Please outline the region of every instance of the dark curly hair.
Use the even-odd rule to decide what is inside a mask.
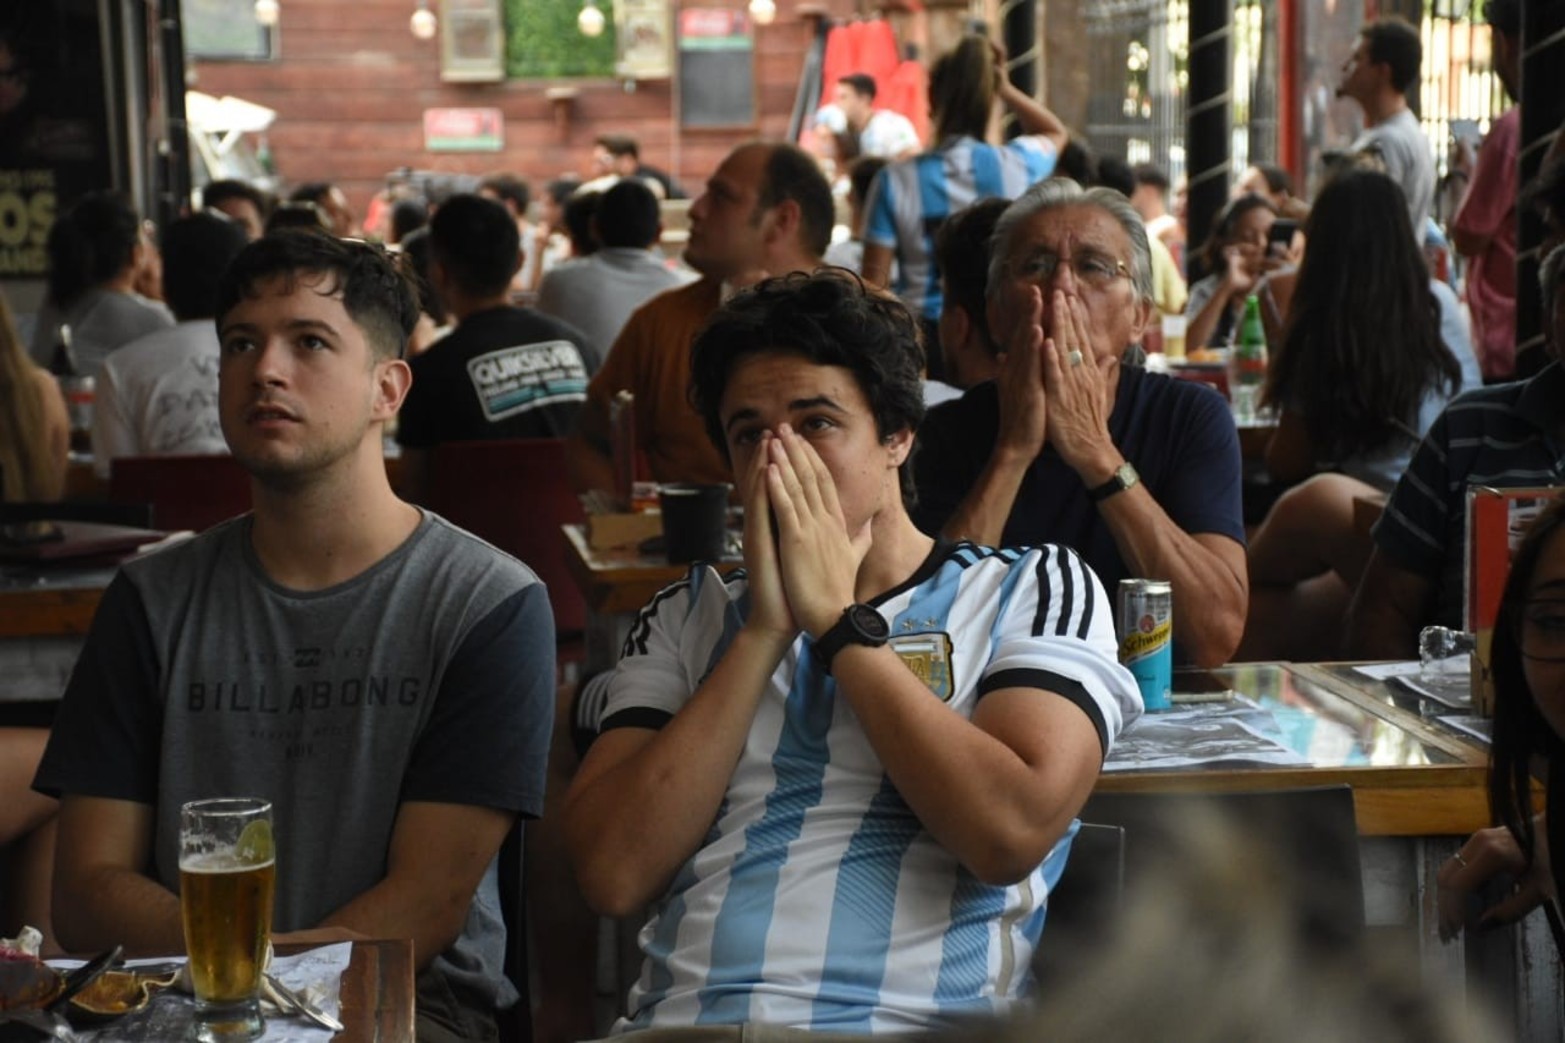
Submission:
[[[1537,854],[1533,817],[1531,764],[1536,755],[1548,760],[1549,768],[1545,799],[1557,809],[1556,801],[1565,801],[1565,742],[1545,720],[1526,681],[1518,637],[1527,594],[1546,542],[1565,525],[1565,500],[1557,500],[1536,518],[1513,558],[1495,625],[1489,659],[1495,694],[1493,737],[1488,788],[1492,820],[1506,826],[1515,837],[1530,867]],[[1551,867],[1557,881],[1565,870],[1565,828],[1550,827],[1548,842]]]
[[[270,233],[239,251],[217,286],[216,323],[221,331],[225,317],[242,299],[259,296],[261,283],[282,277],[290,288],[301,275],[329,280],[318,292],[341,297],[347,313],[365,334],[373,356],[379,361],[400,358],[420,314],[416,290],[405,273],[382,248],[357,240],[335,238],[326,232],[307,229],[285,229]]]
[[[922,383],[924,355],[914,317],[898,299],[869,290],[857,276],[842,268],[823,268],[812,274],[798,272],[765,280],[730,299],[714,314],[692,343],[690,402],[703,419],[712,442],[728,460],[728,448],[720,413],[720,402],[735,367],[747,357],[763,354],[795,354],[817,365],[844,367],[853,373],[870,406],[879,438],[887,439],[905,430],[915,433],[925,413]],[[911,452],[899,471],[904,502],[912,502]]]

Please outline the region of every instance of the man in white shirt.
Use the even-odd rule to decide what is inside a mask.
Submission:
[[[860,155],[882,157],[893,160],[910,157],[920,151],[922,144],[912,123],[904,116],[888,109],[876,109],[873,104],[877,93],[876,81],[865,73],[854,73],[839,79],[834,90],[834,103],[844,116],[845,126],[831,128],[840,133],[845,131],[857,136]]]
[[[219,343],[213,319],[218,280],[248,240],[243,225],[206,210],[177,220],[167,227],[162,240],[165,296],[178,325],[146,334],[108,355],[97,378],[92,437],[95,472],[107,479],[114,457],[154,455],[226,454],[228,450],[220,428],[217,399]]]

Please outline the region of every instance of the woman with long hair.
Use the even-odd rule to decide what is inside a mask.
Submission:
[[[1432,279],[1401,205],[1401,188],[1384,174],[1352,167],[1338,174],[1321,191],[1306,225],[1308,247],[1296,277],[1284,339],[1270,365],[1262,399],[1281,410],[1279,430],[1267,452],[1268,471],[1282,482],[1295,482],[1323,469],[1338,470],[1386,492],[1396,483],[1426,429],[1455,393],[1482,383],[1456,297],[1445,284]]]
[[[1432,279],[1410,225],[1400,188],[1382,173],[1349,167],[1323,188],[1306,223],[1306,250],[1294,281],[1284,337],[1270,364],[1261,400],[1279,410],[1279,424],[1265,454],[1268,473],[1281,484],[1298,483],[1279,499],[1251,539],[1248,552],[1252,596],[1242,657],[1328,659],[1338,651],[1340,620],[1369,556],[1370,542],[1355,518],[1359,502],[1379,499],[1394,486],[1426,431],[1455,393],[1482,382],[1457,301],[1447,286]]]
[[[1511,922],[1559,893],[1560,869],[1565,866],[1565,829],[1549,833],[1544,811],[1535,811],[1532,789],[1535,764],[1547,765],[1544,786],[1545,806],[1565,808],[1565,632],[1565,501],[1557,501],[1536,518],[1513,559],[1495,626],[1489,659],[1495,699],[1488,792],[1492,819],[1499,825],[1473,834],[1437,875],[1441,937],[1452,938],[1467,924],[1469,895],[1503,872],[1516,880],[1516,890],[1480,915],[1480,925]]]
[[[1237,331],[1246,297],[1253,293],[1265,296],[1264,277],[1282,268],[1286,261],[1269,250],[1268,237],[1278,215],[1272,204],[1261,196],[1247,194],[1230,201],[1215,217],[1211,231],[1201,248],[1201,259],[1209,274],[1191,286],[1185,309],[1187,319],[1186,342],[1193,347],[1226,346]]]
[[[1069,135],[1062,121],[1006,80],[1002,72],[1004,55],[997,45],[981,36],[969,35],[936,61],[930,72],[929,93],[936,143],[932,150],[891,164],[877,176],[870,189],[862,271],[866,281],[881,288],[890,284],[893,261],[897,264],[895,291],[924,324],[928,343],[936,343],[935,327],[943,306],[933,240],[942,221],[978,200],[995,196],[1011,199],[1052,172]],[[1023,134],[1000,146],[983,140],[997,100],[1014,114]]]
[[[19,340],[5,296],[0,295],[0,502],[59,500],[64,488],[69,448],[69,423],[63,396],[55,379],[28,357]]]

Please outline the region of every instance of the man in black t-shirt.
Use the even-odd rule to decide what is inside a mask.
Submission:
[[[530,309],[509,305],[509,285],[518,265],[519,241],[516,226],[500,203],[474,195],[457,195],[443,204],[430,223],[433,285],[458,327],[410,362],[414,384],[399,414],[398,441],[404,449],[402,494],[417,503],[426,495],[430,451],[441,442],[513,438],[563,437],[569,434],[586,395],[587,383],[601,359],[576,328]]]

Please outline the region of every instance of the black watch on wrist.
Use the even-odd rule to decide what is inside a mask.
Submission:
[[[1089,499],[1096,504],[1116,494],[1130,489],[1140,481],[1140,475],[1128,461],[1121,464],[1107,482],[1088,490]]]
[[[880,648],[888,642],[890,635],[889,625],[875,607],[862,603],[856,603],[847,607],[839,620],[815,641],[813,655],[825,671],[830,673],[832,661],[838,651],[851,644]]]

